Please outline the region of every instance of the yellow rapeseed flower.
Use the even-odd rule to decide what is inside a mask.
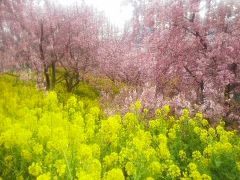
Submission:
[[[29,166],[28,170],[29,174],[30,174],[36,177],[40,175],[42,173],[42,169],[40,164],[38,163],[33,162],[31,165],[32,166]]]
[[[136,173],[136,169],[133,163],[131,162],[127,162],[127,164],[125,166],[126,171],[129,176],[134,175]]]
[[[157,161],[155,161],[151,163],[149,167],[150,172],[154,174],[153,175],[161,174],[163,170],[161,164]]]
[[[181,161],[185,161],[187,158],[186,152],[184,150],[180,150],[179,152],[179,156],[181,160]]]
[[[55,167],[59,176],[61,176],[65,174],[66,168],[66,164],[64,160],[57,160],[55,164]]]
[[[37,177],[37,180],[51,180],[51,176],[50,173],[46,173],[44,174],[43,174]]]
[[[36,155],[41,155],[43,152],[43,148],[42,144],[36,143],[33,147],[33,153]]]
[[[106,173],[105,174],[103,180],[124,180],[125,179],[123,174],[122,170],[118,168],[115,168],[111,170]]]
[[[30,161],[32,159],[32,155],[28,150],[24,149],[23,149],[21,153],[21,155],[25,160]]]
[[[169,166],[168,169],[168,175],[173,178],[176,178],[180,176],[181,174],[181,173],[180,169],[177,165],[173,164]]]
[[[192,157],[194,161],[197,161],[201,159],[202,157],[201,152],[199,151],[195,151],[192,153]]]

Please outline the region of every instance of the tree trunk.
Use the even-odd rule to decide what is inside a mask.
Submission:
[[[202,79],[199,83],[199,87],[197,97],[198,95],[197,99],[197,103],[201,105],[202,104],[204,103],[204,83]]]
[[[47,65],[45,63],[44,66],[44,74],[46,82],[46,90],[50,90],[51,86],[50,77],[49,73],[49,69]]]
[[[156,99],[159,95],[163,95],[163,87],[161,77],[162,76],[158,75],[157,74],[156,83],[155,97]]]
[[[224,94],[225,100],[229,100],[230,99],[231,85],[229,84],[225,86]]]
[[[44,65],[44,73],[46,84],[46,90],[50,90],[51,86],[49,71],[49,68],[45,61],[45,57],[43,48],[44,34],[44,29],[43,22],[41,22],[40,25],[40,41],[39,48],[40,56],[41,60]]]
[[[51,67],[52,71],[51,72],[51,89],[54,89],[56,84],[56,63],[54,62],[52,62]]]
[[[72,92],[77,85],[79,85],[80,81],[80,78],[78,73],[72,72],[73,73],[69,72],[65,72],[65,75],[64,76],[67,88],[68,93],[69,92]]]

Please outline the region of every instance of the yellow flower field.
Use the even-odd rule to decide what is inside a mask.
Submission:
[[[161,179],[207,180],[212,179],[240,179],[240,140],[237,132],[225,130],[223,121],[216,127],[212,127],[204,117],[199,113],[190,118],[189,111],[185,109],[180,117],[176,117],[171,114],[169,105],[155,111],[156,116],[148,121],[144,120],[147,110],[142,111],[141,102],[136,102],[127,114],[123,116],[119,114],[110,117],[106,117],[99,106],[91,100],[80,98],[75,95],[70,96],[67,101],[61,100],[64,95],[54,92],[41,92],[35,89],[33,85],[15,81],[9,78],[0,77],[0,179],[36,179],[40,180],[61,179],[99,180],[148,179],[146,180]]]

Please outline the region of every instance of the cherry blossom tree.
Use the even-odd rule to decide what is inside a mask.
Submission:
[[[18,0],[14,1],[10,0],[3,0],[1,1],[0,2],[0,46],[1,66],[1,70],[8,69],[8,68],[12,69],[18,65],[16,64],[21,65],[15,61],[15,51],[19,43],[20,39],[20,29],[24,28],[23,25],[22,20],[24,16],[24,12],[23,10],[25,6],[25,1]]]
[[[80,6],[74,6],[67,10],[64,19],[64,26],[58,30],[61,35],[60,44],[63,45],[64,54],[62,59],[60,62],[61,66],[65,69],[66,73],[65,74],[65,79],[68,90],[71,91],[80,81],[85,79],[86,72],[95,71],[98,67],[97,56],[100,39],[99,40],[100,34],[99,30],[101,26],[101,18],[97,17],[97,12],[93,9],[84,4]]]
[[[38,71],[38,80],[44,75],[45,86],[47,90],[53,89],[57,81],[56,76],[56,67],[61,65],[65,70],[65,76],[64,76],[68,90],[71,91],[81,80],[86,72],[94,66],[96,66],[96,57],[99,40],[99,29],[102,20],[96,11],[92,8],[88,6],[82,1],[70,7],[66,8],[57,5],[48,0],[42,1],[24,1],[4,1],[1,3],[1,7],[5,12],[1,11],[1,27],[2,47],[2,52],[9,57],[8,59],[4,56],[4,62],[10,62],[9,58],[12,57],[12,65],[19,65],[21,69],[25,65]]]
[[[135,8],[133,22],[132,39],[139,47],[143,47],[145,51],[154,56],[155,66],[156,99],[160,95],[167,95],[165,89],[173,91],[172,95],[182,94],[193,103],[206,106],[203,110],[207,110],[214,108],[211,102],[224,104],[224,92],[226,99],[239,84],[239,44],[238,37],[239,39],[239,10],[240,6],[238,1],[197,0],[181,1],[183,0],[173,1],[158,1],[136,0],[131,2]]]

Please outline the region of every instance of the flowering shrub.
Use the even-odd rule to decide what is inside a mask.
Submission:
[[[103,93],[101,97],[104,105],[104,112],[109,115],[113,115],[117,112],[121,112],[123,114],[127,113],[131,104],[139,100],[142,102],[142,106],[150,110],[150,115],[154,114],[154,110],[157,108],[161,108],[165,105],[170,105],[173,113],[177,115],[181,115],[183,109],[185,108],[189,109],[192,115],[198,112],[202,112],[206,118],[210,119],[211,123],[214,124],[219,123],[220,119],[224,116],[226,123],[226,125],[231,128],[236,128],[240,129],[240,116],[239,111],[240,103],[233,99],[229,99],[227,104],[225,103],[224,96],[221,96],[221,98],[217,98],[214,96],[207,95],[210,96],[206,99],[205,99],[203,104],[196,104],[196,94],[192,91],[190,94],[180,93],[170,97],[164,94],[160,94],[156,97],[155,92],[156,94],[156,87],[147,84],[146,86],[140,87],[131,87],[127,86],[120,91],[114,98],[109,101],[107,96]],[[110,105],[106,106],[106,102],[110,102]],[[219,95],[219,93],[214,91],[214,93]]]
[[[141,111],[142,105],[139,101],[132,105],[130,112],[123,116],[115,115],[106,118],[96,104],[92,104],[86,99],[82,100],[73,94],[66,102],[60,102],[58,93],[52,92],[45,94],[38,91],[30,85],[25,85],[0,78],[0,175],[0,179],[36,179],[40,180],[55,179],[104,179],[108,180],[137,179],[207,179],[238,179],[240,175],[240,138],[236,131],[226,131],[223,122],[213,128],[200,112],[192,117],[187,109],[183,110],[181,115],[177,117],[170,115],[171,110],[170,106],[165,106],[161,109],[157,109],[154,118],[148,121],[144,119],[148,109]]]

